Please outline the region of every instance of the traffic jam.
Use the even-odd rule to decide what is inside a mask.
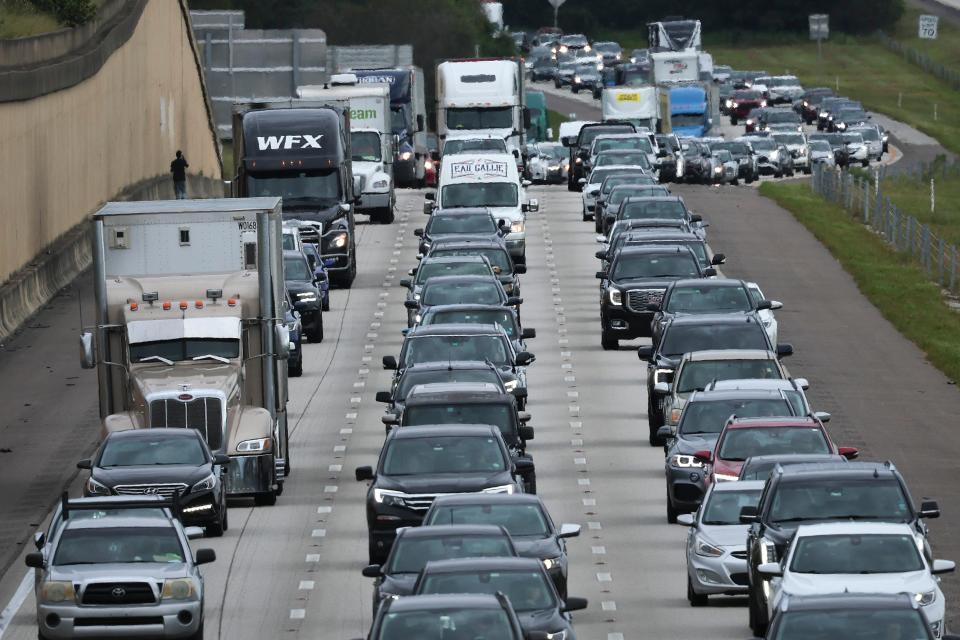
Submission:
[[[92,458],[79,460],[83,497],[62,497],[28,553],[39,639],[122,637],[204,638],[204,566],[218,558],[201,540],[224,537],[239,501],[258,510],[276,509],[294,472],[315,462],[296,453],[287,406],[294,385],[325,338],[323,318],[364,273],[363,230],[394,223],[399,186],[423,187],[422,223],[406,232],[416,249],[400,256],[402,294],[386,298],[385,312],[404,318],[401,347],[378,362],[391,382],[374,396],[384,410],[380,422],[356,427],[383,436],[379,454],[349,471],[364,490],[365,558],[354,567],[369,587],[367,640],[576,640],[576,618],[602,605],[580,596],[570,563],[591,553],[583,523],[561,521],[538,493],[551,487],[538,479],[538,434],[557,426],[534,418],[547,392],[530,381],[538,332],[524,321],[525,278],[545,271],[534,250],[540,220],[576,220],[582,230],[576,241],[597,259],[589,290],[597,322],[590,337],[608,368],[629,374],[647,406],[636,438],[619,445],[663,450],[662,519],[677,531],[671,552],[685,550],[687,603],[697,609],[728,601],[743,611],[743,633],[778,640],[860,638],[949,639],[941,580],[956,564],[937,557],[926,522],[941,515],[936,500],[915,497],[893,461],[867,461],[830,431],[831,415],[812,406],[805,393],[814,383],[788,367],[794,346],[781,340],[777,312],[791,303],[766,297],[763,283],[725,277],[723,248],[711,243],[710,225],[723,225],[723,210],[693,211],[674,184],[735,185],[811,172],[813,166],[869,165],[887,153],[886,135],[859,103],[824,88],[804,88],[795,77],[723,68],[701,50],[699,21],[651,23],[649,49],[624,52],[618,44],[550,30],[515,36],[526,58],[446,60],[437,64],[437,150],[424,150],[401,186],[398,176],[411,155],[395,145],[390,104],[407,104],[409,131],[424,132],[423,70],[401,68],[340,76],[335,86],[300,87],[303,103],[235,105],[232,198],[106,204],[92,219],[97,326],[81,334],[82,365],[97,372],[105,436]],[[541,81],[601,101],[603,119],[567,121],[550,133]],[[570,207],[545,207],[543,195],[563,195]],[[369,117],[358,124],[349,116],[362,105]]]

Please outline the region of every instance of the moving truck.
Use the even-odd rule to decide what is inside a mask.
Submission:
[[[305,239],[317,243],[332,284],[351,287],[357,271],[355,213],[362,187],[362,179],[353,176],[350,128],[350,107],[348,101],[309,102],[304,99],[234,105],[233,117],[234,165],[233,194],[240,197],[263,196],[279,196],[283,198],[283,219],[298,224]]]
[[[98,370],[100,415],[106,432],[156,427],[191,428],[200,431],[212,451],[229,455],[232,463],[224,468],[227,496],[252,496],[258,505],[273,505],[291,468],[286,407],[289,334],[283,320],[287,306],[283,276],[280,197],[108,203],[93,216],[93,263],[97,326],[81,335],[82,367]]]
[[[628,121],[639,127],[643,127],[656,132],[660,116],[659,111],[659,103],[656,86],[636,86],[634,87],[611,87],[604,90],[601,100],[602,121],[615,120]]]
[[[660,93],[661,102],[660,109],[662,116],[660,131],[664,133],[673,133],[679,136],[700,137],[708,135],[713,123],[710,100],[712,83],[690,83],[682,85],[661,88]]]
[[[657,85],[685,82],[695,82],[699,80],[699,54],[695,52],[659,52],[651,54],[653,81]]]
[[[350,108],[351,155],[353,175],[362,178],[362,188],[356,212],[369,215],[372,222],[388,224],[394,221],[395,196],[393,175],[394,149],[394,137],[392,133],[389,84],[357,83],[357,77],[352,74],[339,74],[331,77],[331,87],[312,85],[297,87],[298,98],[314,101],[346,101]]]

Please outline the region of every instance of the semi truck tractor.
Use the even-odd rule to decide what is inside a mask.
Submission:
[[[671,19],[648,23],[648,36],[650,50],[689,51],[699,51],[702,46],[702,28],[699,20]]]
[[[700,137],[708,135],[713,124],[712,102],[715,91],[712,83],[686,83],[660,87],[660,112],[662,116],[660,131],[664,133],[673,133],[679,136]]]
[[[231,497],[251,496],[258,505],[273,505],[291,471],[286,407],[289,334],[283,320],[287,306],[282,268],[281,199],[275,197],[109,203],[93,216],[93,264],[97,325],[81,335],[82,366],[98,372],[100,413],[105,432],[145,428],[189,428],[199,430],[213,452],[227,454],[231,459],[224,471],[227,494]],[[149,492],[151,485],[133,485],[127,491]]]

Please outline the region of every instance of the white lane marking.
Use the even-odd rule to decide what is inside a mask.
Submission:
[[[617,609],[615,601],[602,601],[601,606],[603,611],[616,611]]]
[[[569,341],[567,338],[561,338],[559,339],[558,340],[558,344],[562,346],[568,345]]]
[[[361,404],[362,400],[363,399],[359,396],[355,396],[350,398],[350,401],[351,405],[357,405]]]
[[[356,412],[352,412],[350,413],[345,414],[345,419],[349,421],[355,421],[358,415]]]
[[[596,499],[592,498],[585,498],[583,499],[582,500],[583,506],[589,507],[593,507],[597,505],[597,503]]]
[[[578,400],[579,398],[579,392],[575,391],[568,391],[567,394],[568,399],[572,400]]]
[[[562,358],[566,359],[570,359],[572,355],[572,351],[561,351],[560,354]]]
[[[367,362],[371,362],[372,360],[372,356],[367,355],[363,355],[365,356],[362,356],[361,361],[366,363]]]
[[[597,573],[596,575],[598,582],[612,582],[612,573]]]
[[[343,428],[339,430],[341,435],[346,435],[354,433],[352,428]]]
[[[0,638],[2,638],[5,631],[13,620],[17,612],[21,607],[26,599],[30,591],[34,581],[33,570],[28,570],[21,581],[14,595],[0,614]]]
[[[597,555],[605,555],[606,551],[605,546],[591,546],[592,554]]]
[[[571,405],[569,408],[569,415],[573,417],[579,417],[580,415],[580,410],[579,406],[575,405]]]
[[[361,377],[365,377],[369,374],[370,370],[369,368],[363,368],[359,369],[358,374]]]
[[[582,422],[580,421],[572,421],[569,423],[571,429],[578,429],[582,427]]]
[[[320,514],[327,514],[332,512],[333,507],[329,506],[319,506],[317,509],[317,513]]]
[[[588,529],[593,530],[602,530],[602,526],[600,522],[590,521],[586,524],[588,524]]]
[[[305,560],[306,563],[319,563],[321,560],[321,554],[307,554]]]
[[[581,478],[577,480],[579,486],[589,486],[590,484],[590,479],[586,478]]]
[[[328,471],[331,472],[338,472],[342,471],[342,465],[340,464],[330,464],[328,467]]]
[[[561,363],[561,368],[567,370],[571,370],[573,367],[572,363],[563,363],[562,365]]]
[[[624,640],[624,636],[622,633],[616,632],[614,633],[608,633],[607,638],[607,640]]]
[[[305,609],[290,609],[290,619],[299,620],[305,619],[306,611]]]
[[[353,388],[356,389],[360,389],[364,388],[366,383],[363,380],[353,383]]]
[[[316,538],[325,538],[326,536],[326,529],[314,529],[311,534],[311,537]]]
[[[326,485],[324,488],[324,493],[336,493],[338,490],[338,486],[336,485]]]
[[[335,453],[341,453],[346,451],[347,447],[344,445],[336,445],[333,449]]]
[[[575,458],[574,459],[574,464],[577,465],[586,465],[587,461],[586,457],[577,457]]]
[[[574,447],[582,447],[583,445],[583,440],[581,439],[571,439],[571,446]]]
[[[301,590],[313,590],[315,587],[315,581],[309,580],[303,580],[299,582],[298,589]]]
[[[378,333],[374,332],[371,332],[366,334],[367,339],[372,340],[376,340],[374,339],[378,338]]]

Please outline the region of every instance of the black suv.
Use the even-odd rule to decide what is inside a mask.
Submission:
[[[500,238],[510,232],[510,224],[504,219],[495,221],[489,210],[485,208],[478,208],[438,209],[433,211],[425,227],[415,229],[414,234],[420,238],[419,247],[419,253],[426,255],[434,242],[438,240],[467,235]]]
[[[668,320],[663,329],[660,341],[654,346],[642,346],[638,348],[638,357],[647,363],[648,419],[650,445],[662,445],[663,441],[657,434],[659,427],[664,423],[663,406],[665,395],[654,391],[658,382],[672,382],[674,371],[684,354],[689,352],[719,349],[755,349],[776,352],[779,357],[785,357],[793,353],[792,345],[772,345],[762,323],[754,313],[744,316],[724,314],[705,314],[694,316],[681,316]]]
[[[522,264],[515,264],[507,248],[502,239],[489,238],[461,237],[438,240],[434,242],[428,255],[430,257],[478,255],[485,257],[507,293],[512,296],[520,296],[520,291],[518,275],[526,273],[526,266]]]
[[[516,477],[510,453],[497,428],[490,425],[432,425],[391,430],[381,450],[377,467],[363,466],[355,468],[356,481],[370,481],[366,502],[369,564],[381,564],[386,560],[398,528],[419,525],[437,495],[455,493],[517,493],[523,490]]]
[[[323,337],[322,298],[317,278],[306,257],[302,252],[295,250],[288,250],[283,252],[284,277],[286,288],[289,293],[295,310],[299,312],[303,330],[312,342],[321,342]]]
[[[426,595],[398,598],[387,598],[380,607],[367,637],[368,640],[380,640],[442,638],[452,637],[450,632],[455,629],[466,629],[469,638],[475,637],[474,630],[482,630],[486,633],[477,637],[505,640],[549,640],[547,633],[524,634],[517,616],[507,596],[499,593],[495,595],[481,594]]]
[[[531,415],[517,410],[517,402],[513,395],[501,391],[494,385],[483,383],[433,383],[414,387],[408,395],[403,410],[398,414],[385,414],[381,419],[388,428],[396,425],[404,428],[436,424],[484,424],[497,426],[510,452],[513,464],[523,481],[525,493],[536,493],[536,473],[532,456],[526,452],[527,441],[534,439],[534,429],[526,424]]]
[[[389,391],[380,391],[376,393],[376,401],[389,405],[388,409],[394,412],[401,411],[411,390],[418,385],[443,382],[469,382],[494,384],[504,391],[513,393],[520,400],[515,383],[508,389],[497,367],[491,363],[480,361],[452,361],[418,363],[408,367],[395,377]]]
[[[602,134],[636,133],[636,128],[631,122],[607,122],[589,124],[582,126],[575,140],[571,137],[561,139],[561,143],[570,149],[570,164],[568,174],[568,191],[581,191],[582,187],[579,180],[586,177],[584,165],[589,159],[589,152],[595,138]]]
[[[854,520],[909,523],[915,529],[918,539],[926,548],[926,557],[932,557],[926,540],[927,528],[923,518],[939,518],[940,512],[936,501],[924,501],[917,510],[903,478],[891,462],[847,462],[776,466],[767,481],[757,507],[743,507],[740,516],[741,523],[750,525],[747,538],[747,560],[750,591],[749,607],[751,630],[761,637],[768,627],[765,580],[758,572],[760,564],[780,561],[799,525],[840,520]]]
[[[619,348],[619,340],[649,336],[653,313],[648,308],[650,304],[659,302],[667,285],[671,280],[713,276],[717,272],[711,267],[704,269],[691,248],[681,245],[625,246],[611,259],[609,270],[597,272],[596,276],[601,280],[601,345],[606,350]]]

